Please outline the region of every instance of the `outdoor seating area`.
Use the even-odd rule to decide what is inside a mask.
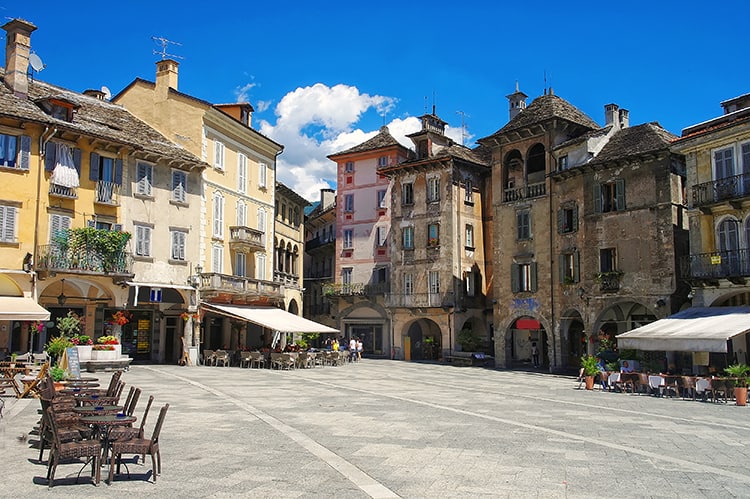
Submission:
[[[59,466],[78,468],[73,484],[81,483],[81,474],[90,466],[90,480],[95,486],[100,483],[104,466],[108,485],[122,478],[142,477],[147,481],[161,473],[161,458],[159,450],[159,437],[169,405],[162,406],[149,437],[146,433],[147,420],[155,397],[150,396],[143,410],[138,407],[143,391],[134,385],[129,387],[125,401],[120,401],[126,383],[121,379],[123,371],[114,371],[105,388],[100,388],[99,379],[94,377],[69,379],[56,384],[46,370],[39,380],[37,390],[41,408],[40,413],[41,417],[36,426],[29,434],[38,437],[29,441],[38,451],[37,464],[46,466],[46,484],[50,488],[57,484],[55,477]],[[145,458],[148,454],[151,460],[151,469],[146,468]],[[69,478],[71,474],[67,471],[64,484],[71,484]],[[45,450],[48,450],[46,462],[44,458]]]
[[[237,352],[221,350],[204,350],[201,359],[202,365],[213,367],[267,368],[281,370],[306,369],[327,366],[335,367],[344,365],[348,363],[356,363],[360,358],[357,352],[353,354],[347,350],[319,350],[282,352],[262,351],[241,351]]]
[[[602,371],[594,377],[593,389],[608,392],[624,393],[669,398],[681,398],[685,400],[695,400],[707,402],[717,402],[725,403],[735,401],[734,394],[734,387],[738,385],[739,378],[725,377],[705,377],[638,372],[629,372],[631,373]],[[578,380],[578,388],[580,389],[584,381],[583,377]],[[744,405],[743,401],[737,405]]]

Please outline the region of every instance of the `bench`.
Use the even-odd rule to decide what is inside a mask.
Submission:
[[[445,359],[453,365],[462,366],[485,366],[494,357],[486,355],[482,352],[471,352],[455,351],[450,355],[446,356]]]
[[[133,359],[129,357],[124,357],[119,359],[105,360],[88,360],[79,362],[82,370],[84,369],[89,372],[95,372],[103,370],[128,370]]]

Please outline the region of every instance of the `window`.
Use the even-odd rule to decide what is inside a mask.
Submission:
[[[517,240],[526,240],[531,239],[530,214],[530,209],[524,209],[516,211],[517,225]]]
[[[414,226],[409,226],[402,229],[402,241],[403,249],[414,249]]]
[[[238,192],[245,193],[247,189],[247,157],[243,154],[239,152],[238,157],[237,187]]]
[[[473,184],[471,179],[467,178],[466,180],[465,178],[465,197],[464,199],[465,203],[473,203]]]
[[[714,157],[715,179],[723,179],[731,177],[735,175],[734,170],[734,150],[732,146],[721,150],[714,151]]]
[[[343,248],[346,249],[352,249],[353,247],[353,230],[351,229],[344,229],[343,234]]]
[[[616,181],[600,184],[594,184],[594,196],[595,212],[599,213],[615,211],[623,211],[625,207],[624,179],[617,179]]]
[[[236,204],[236,225],[242,227],[247,227],[247,207],[246,203],[242,200],[238,200]]]
[[[386,156],[380,156],[378,160],[378,165],[379,167],[383,167],[388,166],[388,157]]]
[[[428,224],[428,234],[427,247],[436,247],[440,245],[439,230],[439,224],[435,223],[430,223],[432,224]]]
[[[381,226],[377,227],[377,246],[382,247],[386,246],[387,241],[387,237],[388,227],[384,226]]]
[[[403,183],[402,186],[402,205],[412,205],[414,197],[413,196],[413,183]]]
[[[353,269],[348,267],[346,268],[342,268],[342,287],[344,292],[347,293],[351,291],[352,279],[352,275]]]
[[[176,260],[182,261],[186,260],[186,254],[185,254],[187,234],[185,231],[179,230],[170,230],[171,240],[171,259]]]
[[[429,271],[428,275],[428,279],[429,293],[433,295],[440,293],[440,288],[439,271]]]
[[[223,266],[224,250],[223,246],[219,243],[212,244],[212,260],[211,264],[212,272],[217,273],[223,273]]]
[[[561,254],[559,259],[560,265],[559,274],[560,282],[564,284],[572,284],[580,281],[580,269],[579,252],[577,251],[570,252]]]
[[[578,228],[578,208],[577,205],[574,206],[562,208],[558,211],[558,233],[562,234],[575,232]]]
[[[281,212],[281,220],[284,221],[286,220],[287,216],[287,205],[284,203],[282,203]]]
[[[16,243],[16,232],[18,208],[12,206],[0,205],[0,242],[12,243]]]
[[[616,252],[615,248],[605,248],[600,250],[600,272],[612,272],[617,271]]]
[[[476,294],[476,288],[477,274],[471,270],[467,270],[469,271],[464,272],[464,287],[466,296],[470,297],[474,297]]]
[[[224,144],[218,140],[214,140],[214,165],[216,169],[220,170],[224,170],[225,148]]]
[[[266,188],[267,180],[267,165],[264,163],[259,163],[258,166],[258,171],[259,175],[258,180],[258,186],[261,188]]]
[[[56,234],[61,231],[69,229],[71,226],[72,219],[69,215],[54,214],[50,214],[50,234],[49,236],[50,242],[54,240]]]
[[[537,289],[537,270],[535,262],[530,262],[528,263],[516,263],[512,264],[511,273],[511,289],[513,293],[524,292],[535,292]]]
[[[267,216],[265,209],[259,207],[258,212],[258,230],[261,232],[265,233],[266,231],[266,214]]]
[[[344,197],[344,211],[347,212],[353,212],[354,210],[354,196],[351,194],[346,194]]]
[[[404,295],[414,295],[414,288],[413,273],[405,273],[403,277],[404,291]]]
[[[151,256],[151,236],[152,228],[144,225],[135,225],[136,232],[135,236],[135,252],[137,256],[147,257]]]
[[[145,163],[139,161],[137,163],[136,194],[147,196],[152,196],[153,176],[153,165]]]
[[[16,136],[14,135],[0,134],[0,166],[11,168],[16,168],[28,170],[29,166],[31,145],[31,137],[26,135]]]
[[[244,277],[246,276],[247,269],[246,268],[246,255],[243,253],[235,253],[235,262],[234,275]]]
[[[214,192],[213,197],[213,231],[212,233],[213,237],[223,238],[224,219],[223,221],[224,213],[224,198],[220,192]]]
[[[561,156],[558,160],[558,170],[564,170],[568,168],[568,155],[563,155],[565,156]]]
[[[98,153],[91,153],[90,158],[90,175],[89,179],[95,182],[113,183],[118,185],[122,185],[122,160],[116,159],[111,157],[99,155]],[[101,198],[104,193],[97,192],[100,201],[108,201]],[[112,195],[110,190],[110,196]]]
[[[172,200],[179,203],[187,203],[187,193],[186,189],[187,181],[187,175],[185,172],[177,170],[172,170]]]
[[[348,173],[352,173],[354,170],[354,162],[350,161],[347,161],[345,164],[345,172]]]
[[[469,224],[468,223],[465,227],[465,245],[466,249],[474,249],[474,238],[473,225]]]
[[[386,190],[381,190],[377,191],[377,206],[382,209],[383,209],[387,208],[386,201]]]
[[[438,202],[440,199],[440,181],[439,177],[431,177],[427,179],[427,202]]]

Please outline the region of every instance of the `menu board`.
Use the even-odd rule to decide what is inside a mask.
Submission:
[[[137,353],[150,353],[150,337],[151,321],[146,319],[141,319],[137,321],[136,348]]]
[[[73,378],[81,378],[80,366],[80,362],[78,354],[78,349],[75,347],[70,347],[66,349],[66,353],[68,366],[68,371]]]

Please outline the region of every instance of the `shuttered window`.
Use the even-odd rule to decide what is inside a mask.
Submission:
[[[31,137],[27,135],[15,136],[17,135],[0,134],[0,166],[10,168],[16,168],[26,170],[30,168]]]
[[[152,228],[147,226],[139,225],[135,225],[136,236],[135,241],[135,251],[137,256],[142,256],[147,257],[151,256],[151,236]]]
[[[72,219],[70,216],[57,214],[50,214],[50,232],[49,239],[51,243],[55,239],[55,235],[59,232],[70,228]]]
[[[536,262],[530,262],[528,263],[514,263],[511,267],[511,289],[513,293],[524,292],[537,292],[537,266]]]
[[[185,231],[177,230],[170,231],[171,235],[171,259],[176,260],[184,261],[186,258],[185,252],[186,246],[187,233]]]
[[[18,210],[16,207],[4,205],[0,205],[0,241],[13,243],[16,242],[16,236],[17,216]]]
[[[616,181],[599,184],[594,184],[594,212],[600,213],[625,210],[625,194],[624,179],[616,179]]]
[[[224,218],[224,198],[219,192],[215,192],[213,196],[213,229],[212,233],[213,237],[223,238]]]
[[[580,258],[578,250],[573,252],[564,253],[559,256],[559,278],[561,283],[568,284],[578,283],[580,280]]]
[[[187,203],[187,193],[186,189],[187,183],[187,176],[185,172],[177,170],[172,170],[172,200],[179,203]]]
[[[212,247],[212,260],[211,264],[212,272],[217,273],[223,273],[223,267],[224,249],[221,244],[214,244]]]
[[[141,162],[137,162],[136,194],[147,196],[152,196],[153,176],[153,166],[149,164]]]
[[[238,192],[245,193],[247,189],[247,157],[243,154],[239,152],[238,157],[237,187]]]
[[[223,143],[215,139],[214,144],[214,167],[219,170],[224,170],[225,152],[225,147]]]
[[[247,207],[245,202],[239,199],[236,204],[236,225],[243,227],[245,227],[247,223]]]

